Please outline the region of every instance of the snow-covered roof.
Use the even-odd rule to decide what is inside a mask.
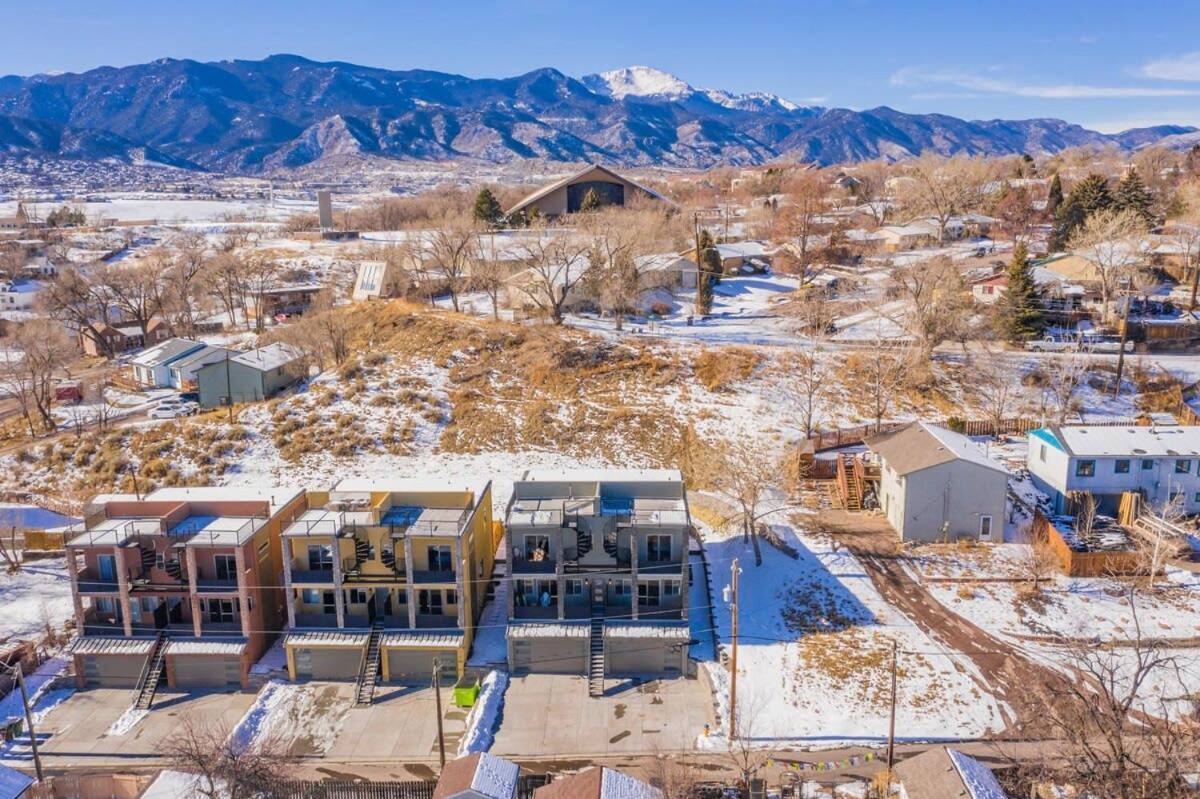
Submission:
[[[12,281],[5,281],[0,284],[0,291],[7,293],[24,294],[38,293],[45,285],[41,282],[36,280],[19,278]]]
[[[460,796],[472,799],[512,799],[517,792],[520,767],[513,762],[479,751],[446,764],[435,788],[433,799],[455,799]]]
[[[1007,799],[1007,796],[993,773],[978,761],[954,749],[947,749],[946,751],[958,772],[971,799]]]
[[[966,461],[1006,474],[1005,466],[990,458],[984,448],[967,437],[944,428],[922,422],[916,422],[897,431],[876,436],[867,440],[868,448],[879,455],[884,462],[898,474],[904,475],[956,460]]]
[[[202,348],[175,361],[170,364],[171,370],[187,370],[191,368],[201,366],[207,363],[224,358],[227,351],[232,356],[232,352],[224,348],[205,344]]]
[[[171,363],[206,347],[205,343],[179,338],[171,338],[146,350],[131,360],[132,365],[153,368]]]
[[[389,632],[382,637],[380,644],[382,648],[403,649],[453,649],[462,645],[464,638],[464,632],[454,629],[430,629],[400,632]]]
[[[648,482],[682,482],[683,478],[680,469],[615,469],[568,469],[559,471],[535,469],[527,470],[521,479],[525,482],[629,482],[643,481]]]
[[[267,372],[287,365],[298,360],[302,357],[302,353],[293,347],[283,343],[276,342],[267,346],[239,354],[231,359],[232,362]]]
[[[726,259],[739,257],[744,258],[763,258],[766,254],[766,247],[762,241],[744,241],[732,243],[721,243],[714,246],[722,259]]]
[[[605,639],[653,639],[681,641],[688,641],[691,635],[690,628],[687,622],[658,622],[610,621],[605,624],[604,635]]]
[[[989,769],[978,761],[956,750],[945,747],[936,747],[904,761],[896,767],[895,774],[901,785],[901,796],[907,799],[1008,799],[1006,795]]]
[[[273,515],[296,499],[303,493],[304,489],[265,485],[261,486],[246,485],[244,486],[180,486],[159,488],[145,496],[146,501],[211,502],[225,501],[230,502],[266,501],[269,506],[269,513]],[[127,499],[129,495],[112,495],[118,499]]]
[[[1065,426],[1037,429],[1031,434],[1076,457],[1115,457],[1128,456],[1151,457],[1200,457],[1200,427],[1180,426],[1121,426],[1121,427]]]
[[[154,644],[154,639],[148,638],[135,638],[92,636],[77,636],[68,647],[68,651],[74,655],[90,655],[103,654],[126,655],[138,655],[143,656],[149,654]]]
[[[284,640],[285,646],[301,646],[305,647],[320,646],[347,647],[361,647],[366,643],[368,636],[368,631],[322,630],[309,630],[287,632]]]
[[[543,797],[547,799],[662,799],[662,793],[656,788],[640,780],[610,768],[594,766],[568,777],[561,778],[538,790],[539,799]]]
[[[464,479],[461,483],[453,483],[448,480],[420,477],[382,478],[345,478],[337,482],[331,489],[331,493],[352,492],[370,493],[375,492],[402,493],[437,493],[470,492],[477,501],[491,482],[483,478]]]
[[[175,770],[162,770],[141,796],[141,799],[177,799],[184,797],[199,795],[201,782],[201,778],[197,775]],[[218,798],[223,799],[230,794],[220,784],[217,788]]]
[[[585,638],[589,636],[589,625],[585,622],[529,622],[513,621],[507,626],[506,637],[510,639],[551,638]]]
[[[247,642],[245,638],[181,638],[173,637],[166,643],[166,653],[172,655],[241,655],[245,648]]]
[[[25,795],[34,782],[33,778],[21,772],[0,764],[0,799],[17,799]]]

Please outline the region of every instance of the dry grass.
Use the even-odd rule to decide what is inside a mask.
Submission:
[[[731,391],[733,383],[750,378],[763,359],[762,354],[757,351],[743,347],[730,347],[717,350],[703,350],[693,361],[693,372],[698,382],[710,391]]]

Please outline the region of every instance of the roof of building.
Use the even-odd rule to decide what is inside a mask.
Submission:
[[[590,635],[588,622],[533,622],[511,621],[506,630],[506,637],[510,639],[549,638],[585,638]]]
[[[990,770],[978,761],[956,750],[945,747],[935,747],[902,762],[895,767],[895,774],[907,796],[922,799],[1007,799],[1007,796]]]
[[[77,636],[68,647],[68,653],[75,655],[94,655],[101,654],[124,655],[136,655],[143,656],[149,654],[154,644],[154,638],[131,638],[106,636]]]
[[[462,645],[465,635],[463,631],[455,629],[427,629],[398,632],[390,632],[381,637],[380,647],[394,649],[454,649]]]
[[[172,370],[187,370],[195,368],[218,359],[223,359],[226,353],[234,354],[225,348],[206,344],[201,349],[176,360],[169,365]]]
[[[488,799],[512,799],[517,789],[520,770],[516,763],[485,753],[471,754],[446,763],[436,785],[432,799],[451,799],[470,790],[474,795]]]
[[[172,655],[242,655],[247,643],[246,638],[191,638],[171,637],[166,644],[166,653]]]
[[[336,630],[310,630],[306,631],[293,631],[285,634],[284,642],[286,646],[305,646],[360,647],[366,644],[369,634],[367,630],[358,631]]]
[[[7,766],[0,765],[0,799],[17,799],[25,795],[30,787],[34,784],[34,779],[28,775]]]
[[[661,799],[662,793],[651,785],[635,778],[606,767],[592,766],[576,774],[555,781],[534,791],[535,799]]]
[[[302,357],[302,353],[293,346],[277,342],[257,349],[241,353],[230,359],[232,362],[267,372],[285,366],[298,360]]]
[[[692,636],[688,622],[607,621],[604,627],[604,639],[651,639],[681,641],[687,641]]]
[[[205,502],[226,501],[267,501],[269,508],[269,513],[273,516],[304,493],[304,489],[300,488],[264,485],[247,485],[243,486],[178,486],[158,488],[146,495],[145,499],[149,501]],[[116,495],[117,499],[127,495]]]
[[[638,481],[653,482],[683,482],[682,472],[677,469],[565,469],[557,471],[548,469],[528,469],[520,479],[525,482],[634,482]]]
[[[141,795],[141,799],[178,799],[182,797],[196,796],[200,794],[201,776],[177,770],[166,769],[161,771]],[[218,799],[224,799],[230,795],[223,781],[217,780],[216,791]]]
[[[156,367],[169,364],[181,358],[189,355],[208,346],[201,342],[179,338],[171,338],[147,349],[131,360],[135,366]]]
[[[1031,435],[1075,457],[1120,457],[1124,456],[1155,457],[1200,457],[1200,427],[1180,426],[1142,426],[1130,425],[1117,427],[1079,426],[1053,426],[1032,431]]]
[[[990,458],[984,448],[967,437],[944,428],[922,422],[915,422],[895,431],[874,436],[865,442],[870,450],[878,455],[896,473],[904,475],[957,460],[965,461],[1003,473],[1008,473],[1002,464]]]
[[[438,493],[471,492],[477,502],[491,482],[483,478],[465,479],[460,482],[454,482],[444,479],[421,477],[389,477],[385,478],[345,478],[337,482],[331,489],[331,493],[378,492],[386,492],[394,494],[411,493]]]
[[[628,184],[659,200],[669,201],[659,193],[623,176],[600,164],[590,164],[575,173],[552,183],[537,190],[528,195],[507,210],[504,214],[509,215],[519,211],[559,189],[569,185],[583,177],[593,170],[600,170],[620,182]]]

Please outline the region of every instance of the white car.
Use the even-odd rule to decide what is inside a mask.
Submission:
[[[194,415],[198,410],[198,405],[193,402],[182,402],[178,400],[164,400],[158,404],[155,408],[150,411],[149,416],[153,419],[171,419],[185,416]]]

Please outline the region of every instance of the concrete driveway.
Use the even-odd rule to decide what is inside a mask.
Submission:
[[[698,679],[651,680],[638,685],[627,682],[609,681],[605,697],[589,698],[586,678],[566,675],[529,675],[512,678],[504,700],[503,721],[491,750],[492,754],[522,758],[579,757],[590,755],[684,751],[693,749],[706,724],[714,724],[712,691],[702,670]]]
[[[426,761],[438,759],[436,700],[433,689],[428,687],[382,685],[377,690],[372,705],[365,707],[353,707],[353,685],[347,683],[345,701],[350,708],[343,718],[341,730],[331,747],[325,752],[324,759],[340,763],[367,762],[388,762],[408,760]],[[448,761],[456,757],[459,741],[464,733],[467,711],[452,705],[452,689],[443,687],[442,692],[443,723]]]
[[[99,688],[78,691],[52,709],[37,726],[39,750],[48,769],[103,765],[140,766],[160,761],[164,742],[178,731],[181,720],[186,717],[204,726],[213,725],[228,729],[234,726],[254,701],[254,694],[234,692],[193,691],[189,692],[159,691],[150,713],[125,735],[108,735],[109,728],[129,709],[133,699],[132,690]]]

